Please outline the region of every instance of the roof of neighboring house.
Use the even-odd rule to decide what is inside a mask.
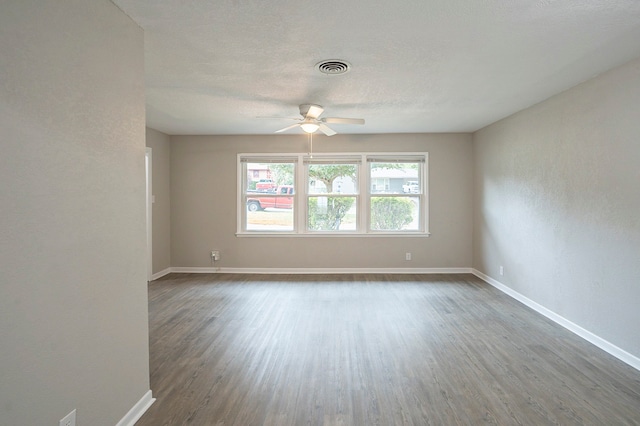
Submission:
[[[376,168],[371,171],[371,178],[391,178],[414,179],[418,179],[418,170],[414,170],[412,169],[408,170],[404,169],[394,169],[380,168]]]

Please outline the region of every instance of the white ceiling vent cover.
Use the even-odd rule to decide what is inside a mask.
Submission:
[[[322,61],[316,64],[315,68],[322,73],[330,75],[337,75],[346,73],[350,70],[351,66],[348,62],[341,60],[328,60]]]

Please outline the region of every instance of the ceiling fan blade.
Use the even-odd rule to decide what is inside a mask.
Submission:
[[[326,123],[345,124],[365,124],[365,120],[364,119],[354,118],[348,118],[330,117],[329,117],[319,120]]]
[[[323,123],[319,123],[319,130],[323,133],[328,136],[331,136],[336,134],[336,132],[327,126]]]
[[[254,118],[261,119],[272,119],[287,120],[291,120],[300,121],[300,118],[298,117],[292,117],[274,116],[257,116]]]
[[[288,130],[299,126],[301,124],[297,123],[292,125],[291,125],[279,130],[278,130],[273,133],[279,133],[284,132]]]
[[[311,118],[316,119],[323,113],[324,109],[318,105],[310,105],[308,110],[305,116],[305,118]]]

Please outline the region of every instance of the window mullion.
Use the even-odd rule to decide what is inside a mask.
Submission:
[[[363,154],[360,169],[359,193],[360,197],[359,201],[360,205],[359,220],[360,232],[367,233],[369,232],[369,215],[370,195],[371,179],[369,171],[369,167],[366,161],[366,156]]]
[[[243,187],[244,183],[244,178],[247,172],[245,163],[241,161],[241,157],[238,155],[237,162],[237,189],[238,193],[237,202],[237,232],[246,232],[246,199],[245,192]]]
[[[296,176],[295,176],[297,188],[301,189],[297,192],[295,200],[297,209],[296,222],[296,233],[307,233],[307,212],[308,208],[307,197],[308,192],[307,165],[303,162],[304,157],[302,154],[298,156],[296,166]]]

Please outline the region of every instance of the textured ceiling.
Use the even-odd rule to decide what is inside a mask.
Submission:
[[[365,126],[337,124],[331,127],[341,133],[471,132],[567,89],[602,72],[640,56],[640,0],[403,0],[398,2],[353,0],[292,1],[224,0],[112,0],[145,30],[147,125],[169,134],[269,134],[292,123],[286,120],[256,118],[264,116],[298,117],[298,104],[311,102],[325,106],[324,116],[365,118]],[[324,59],[342,59],[350,62],[353,68],[344,75],[327,76],[314,69],[315,64]]]

